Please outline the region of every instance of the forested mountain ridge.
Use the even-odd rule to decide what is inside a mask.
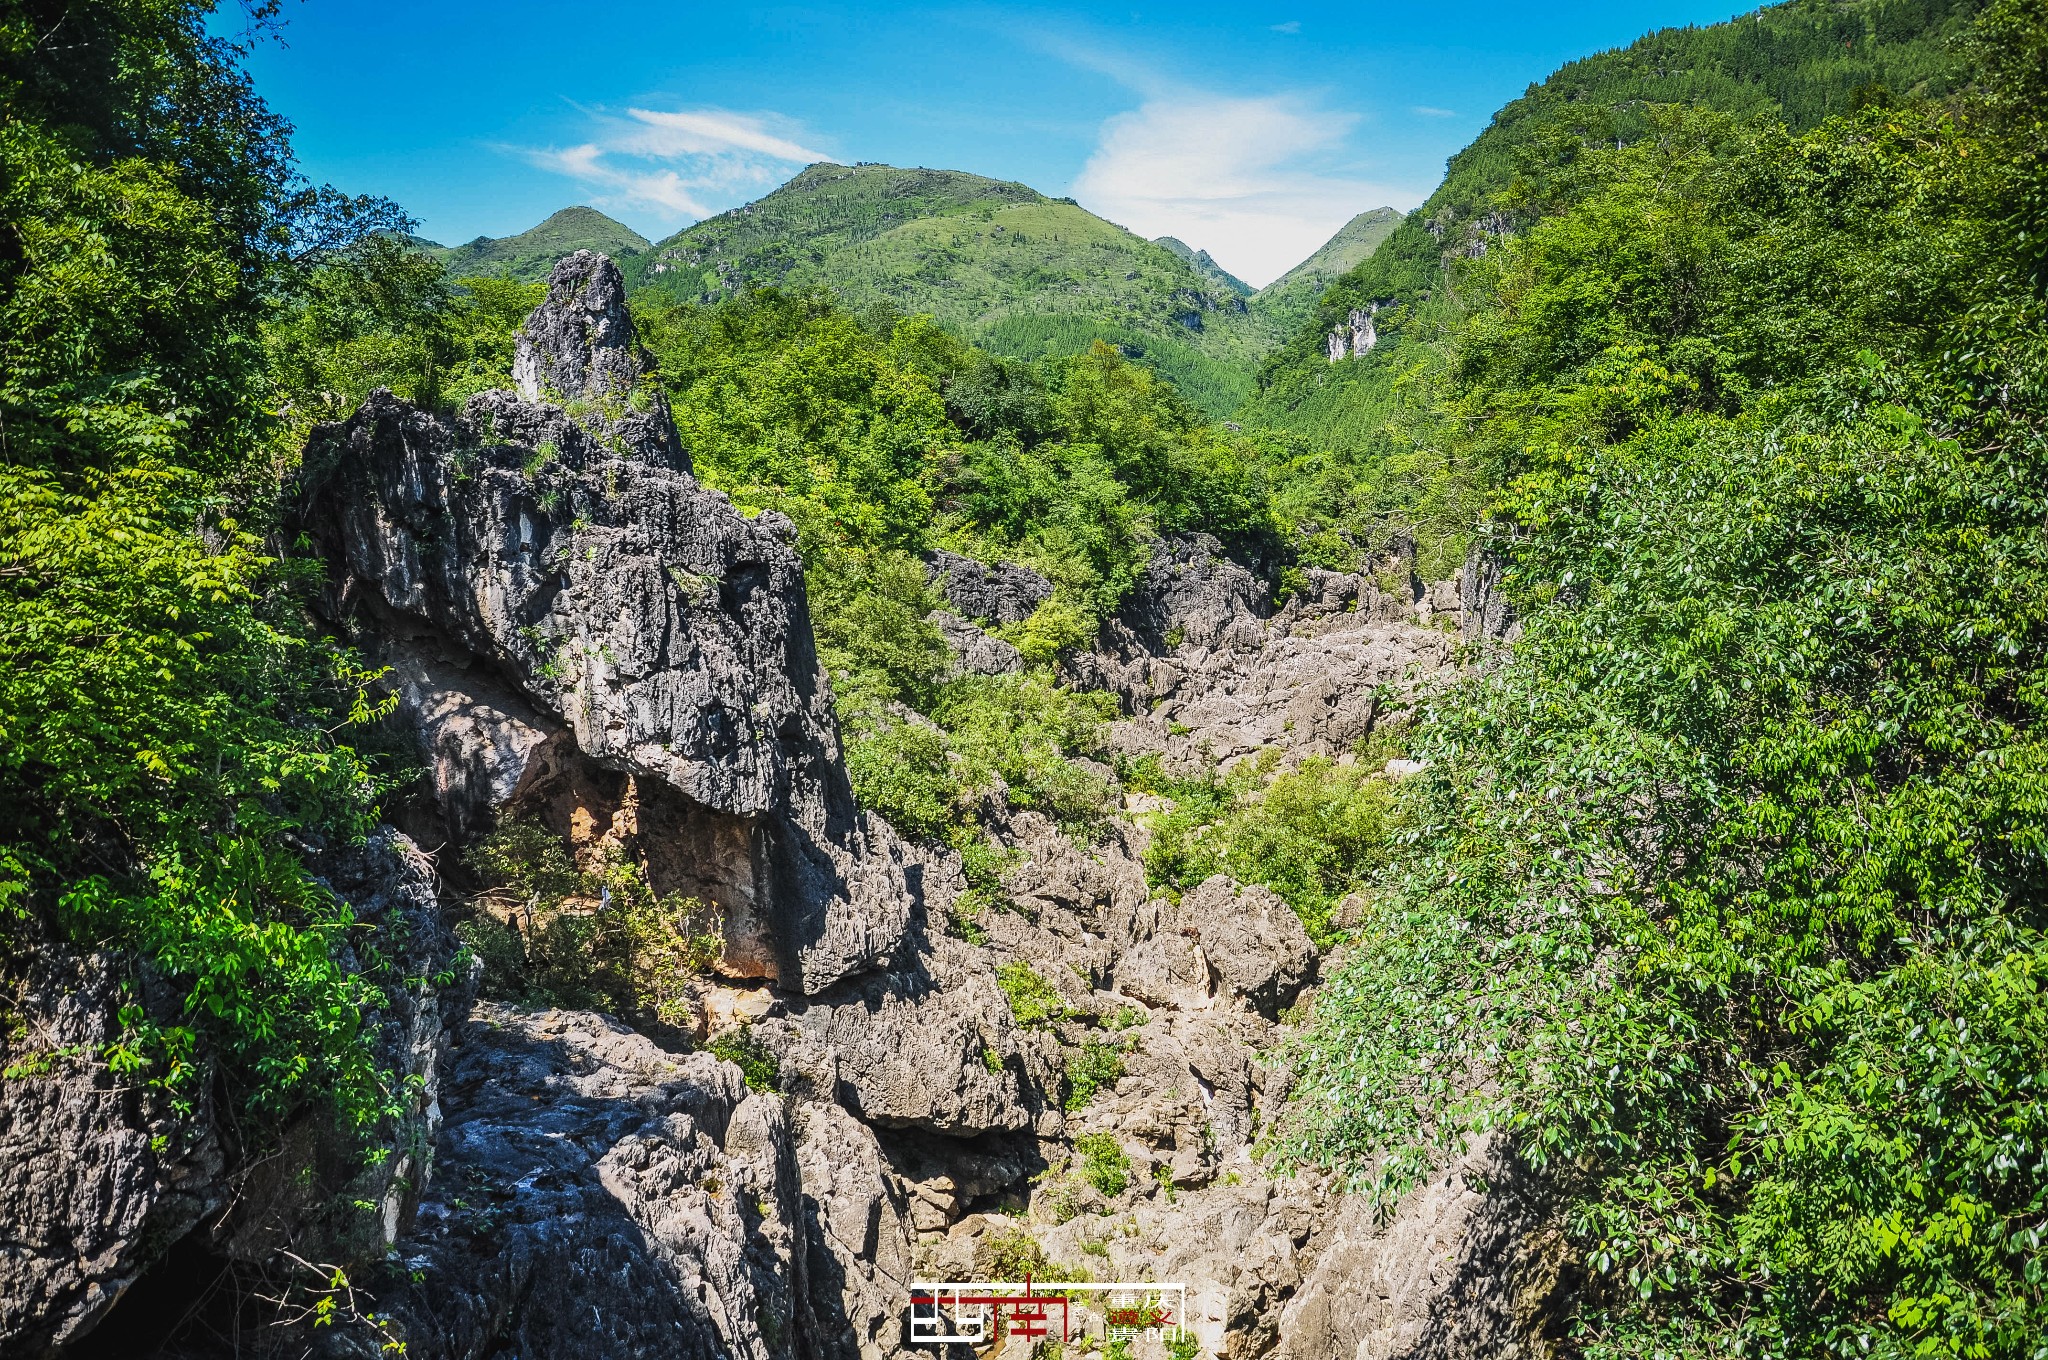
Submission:
[[[543,281],[557,260],[586,248],[624,261],[649,248],[649,242],[637,232],[589,206],[574,206],[557,211],[535,227],[506,238],[481,237],[458,246],[442,246],[435,242],[419,241],[421,247],[443,262],[451,277],[498,276],[528,283]]]
[[[1024,358],[1085,352],[1096,340],[1108,341],[1175,381],[1186,395],[1213,414],[1225,413],[1243,400],[1258,352],[1245,330],[1245,305],[1238,291],[1172,252],[1092,215],[1070,201],[1048,198],[1023,185],[953,171],[819,164],[758,201],[694,225],[627,263],[634,291],[693,302],[715,302],[754,287],[829,288],[855,311],[880,304],[904,314],[930,313],[941,325],[993,352]]]
[[[1155,238],[1153,243],[1166,249],[1193,266],[1206,278],[1248,298],[1258,291],[1221,267],[1206,249],[1196,250],[1172,235]]]
[[[1626,46],[1569,63],[1500,110],[1474,142],[1451,158],[1442,184],[1371,256],[1328,286],[1314,312],[1264,361],[1247,419],[1355,448],[1371,440],[1384,415],[1385,390],[1402,363],[1403,331],[1413,323],[1416,339],[1434,334],[1440,323],[1433,309],[1456,306],[1439,288],[1444,261],[1481,251],[1518,223],[1514,208],[1499,201],[1526,165],[1541,162],[1561,137],[1627,143],[1647,134],[1647,111],[1672,103],[1717,109],[1733,115],[1778,117],[1797,130],[1873,102],[1912,96],[1939,97],[1952,86],[1959,66],[1951,45],[1980,6],[1980,0],[1796,0],[1757,10],[1723,24],[1656,31]],[[1355,308],[1376,303],[1394,308],[1378,325],[1387,342],[1369,361],[1332,367],[1326,361],[1325,338]]]

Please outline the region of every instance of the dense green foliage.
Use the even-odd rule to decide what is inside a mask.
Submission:
[[[1075,1140],[1075,1150],[1080,1159],[1080,1175],[1103,1196],[1112,1198],[1122,1193],[1129,1186],[1132,1168],[1129,1157],[1114,1134],[1105,1131],[1082,1135]]]
[[[314,423],[344,419],[373,390],[382,386],[425,407],[457,408],[472,393],[509,385],[514,341],[519,325],[544,295],[544,285],[497,278],[469,278],[451,286],[439,264],[390,235],[377,235],[333,253],[298,295],[274,310],[263,330],[279,411],[297,444]]]
[[[635,293],[703,304],[731,298],[763,286],[795,291],[827,287],[856,315],[878,307],[933,317],[943,328],[994,353],[1025,359],[1068,357],[1107,342],[1173,380],[1187,398],[1214,416],[1233,410],[1250,392],[1250,371],[1261,348],[1251,335],[1240,295],[1172,252],[1102,220],[1066,200],[1050,200],[1024,186],[951,171],[819,164],[753,204],[694,225],[627,264]]]
[[[624,264],[635,255],[650,248],[650,243],[636,232],[592,207],[575,206],[561,209],[536,226],[504,238],[479,237],[459,246],[443,246],[430,242],[416,242],[416,246],[441,262],[450,278],[484,277],[543,284],[557,261],[580,250],[596,251]]]
[[[112,0],[92,5],[15,5],[0,22],[0,576],[0,899],[0,957],[57,934],[150,961],[175,1003],[123,1012],[127,1033],[106,1059],[191,1099],[216,1072],[242,1107],[265,1123],[324,1096],[358,1124],[376,1119],[394,1094],[366,1060],[366,1017],[381,1004],[383,944],[307,873],[301,846],[364,831],[376,785],[364,761],[334,735],[375,715],[364,676],[311,632],[290,602],[289,573],[264,544],[276,437],[259,320],[304,285],[309,261],[398,220],[388,206],[310,189],[293,176],[285,127],[255,98],[237,65],[241,49],[207,34],[209,4]],[[338,960],[352,953],[368,969],[352,978]],[[61,19],[67,40],[46,43]]]
[[[1217,873],[1271,888],[1292,907],[1318,945],[1327,946],[1342,934],[1332,920],[1333,907],[1347,894],[1360,888],[1384,860],[1392,829],[1389,823],[1392,785],[1382,776],[1385,742],[1373,748],[1380,758],[1346,766],[1318,757],[1287,771],[1277,770],[1276,752],[1239,763],[1229,774],[1182,782],[1135,778],[1172,798],[1171,809],[1151,819],[1152,838],[1144,856],[1149,880],[1175,893],[1188,891]]]
[[[1238,419],[1305,440],[1303,501],[1324,507],[1316,526],[1338,525],[1348,542],[1408,533],[1447,559],[1458,556],[1488,480],[1440,441],[1414,428],[1447,353],[1475,304],[1458,281],[1459,269],[1543,217],[1549,205],[1528,179],[1548,180],[1572,146],[1630,145],[1666,136],[1674,109],[1720,110],[1739,126],[1756,119],[1779,122],[1796,134],[1829,116],[1910,97],[1938,97],[1956,82],[1952,42],[1978,7],[1974,0],[1794,0],[1715,26],[1661,30],[1628,46],[1570,63],[1500,111],[1479,138],[1451,159],[1442,186],[1366,259],[1330,286],[1310,317],[1262,366],[1258,391]],[[1324,337],[1354,309],[1377,304],[1378,345],[1369,355],[1331,364]],[[1759,328],[1771,325],[1768,301],[1798,289],[1800,275],[1788,266],[1774,295],[1754,297]],[[1597,322],[1597,301],[1576,301]]]
[[[2048,640],[2048,335],[2037,244],[2044,224],[2038,112],[2048,100],[2048,22],[2033,2],[1991,7],[1969,53],[1981,83],[1956,100],[1891,100],[1796,133],[1774,123],[1647,108],[1632,146],[1547,140],[1511,202],[1527,225],[1449,278],[1466,305],[1432,398],[1459,417],[1432,428],[1498,497],[1496,526],[1526,627],[1511,653],[1440,700],[1412,736],[1429,773],[1414,780],[1356,952],[1319,1001],[1283,1145],[1389,1194],[1470,1134],[1497,1129],[1561,1187],[1565,1236],[1584,1274],[1571,1333],[1586,1355],[2038,1355],[2048,1324],[2040,1245],[2048,1229],[2047,754],[2038,731]]]

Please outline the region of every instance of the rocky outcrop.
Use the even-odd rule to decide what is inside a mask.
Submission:
[[[1273,1019],[1296,998],[1314,974],[1318,955],[1298,917],[1276,893],[1266,887],[1241,885],[1216,874],[1185,895],[1174,914],[1182,929],[1193,931],[1221,986],[1267,1019]]]
[[[1551,1221],[1553,1196],[1547,1184],[1506,1152],[1500,1140],[1487,1138],[1402,1199],[1391,1215],[1382,1215],[1365,1199],[1333,1196],[1299,1286],[1276,1315],[1273,1360],[1319,1360],[1332,1355],[1365,1360],[1540,1360],[1554,1353],[1552,1330],[1561,1311],[1559,1293],[1567,1284],[1568,1261]]]
[[[503,807],[533,800],[595,825],[628,803],[662,825],[661,842],[687,844],[704,853],[647,856],[656,891],[695,893],[724,909],[729,968],[811,992],[886,961],[902,942],[910,900],[894,835],[856,810],[842,766],[826,683],[815,653],[792,525],[771,511],[749,521],[685,472],[661,392],[642,383],[631,391],[645,411],[578,413],[500,392],[480,393],[453,422],[377,393],[347,422],[315,432],[299,519],[333,567],[325,608],[392,672],[425,754],[450,835],[471,836]],[[548,299],[521,334],[522,373],[543,375],[550,391],[577,382],[600,403],[646,371],[621,324],[621,281],[610,261],[580,253],[557,265]]]
[[[427,863],[405,838],[381,829],[361,845],[314,852],[310,863],[357,915],[355,938],[377,949],[374,959],[350,950],[340,960],[384,995],[372,1015],[372,1061],[391,1081],[398,1111],[369,1137],[390,1152],[366,1166],[360,1143],[317,1108],[255,1144],[236,1110],[217,1107],[210,1081],[171,1094],[118,1071],[103,1055],[124,1034],[119,1012],[133,995],[164,1025],[181,1021],[177,999],[161,979],[122,955],[74,952],[52,942],[37,950],[14,998],[21,1029],[6,1036],[0,1097],[0,1354],[55,1356],[80,1337],[140,1355],[169,1334],[195,1301],[151,1287],[167,1262],[195,1281],[237,1267],[265,1277],[288,1250],[310,1260],[353,1263],[382,1256],[409,1211],[442,1115],[438,1099],[448,1026],[467,1006],[469,978],[450,973],[455,945],[442,927]],[[275,1315],[256,1324],[275,1335]]]
[[[817,1329],[809,1288],[810,1226],[792,1133],[780,1099],[748,1092],[738,1069],[706,1054],[673,1055],[615,1021],[587,1012],[528,1012],[484,1004],[455,1054],[436,1174],[412,1229],[396,1245],[391,1272],[372,1287],[391,1336],[423,1360],[475,1360],[508,1353],[539,1360],[651,1354],[756,1360],[814,1354]]]
[[[1127,717],[1112,730],[1112,746],[1128,757],[1158,756],[1169,773],[1182,777],[1222,770],[1271,749],[1292,763],[1309,756],[1342,757],[1371,732],[1390,704],[1397,704],[1454,663],[1454,639],[1445,626],[1460,620],[1457,586],[1451,581],[1389,593],[1372,574],[1307,570],[1303,588],[1276,612],[1267,607],[1263,585],[1241,566],[1219,558],[1215,540],[1195,536],[1160,545],[1149,568],[1118,617],[1104,626],[1095,649],[1066,663],[1073,679],[1117,692]]]
[[[122,1033],[117,1018],[125,962],[112,954],[76,954],[53,947],[41,951],[13,1000],[21,1031],[6,1038],[7,1077],[0,1084],[0,1209],[0,1349],[9,1355],[49,1356],[96,1325],[171,1242],[182,1238],[226,1201],[225,1158],[205,1098],[191,1117],[179,1118],[166,1095],[112,1074],[100,1056]]]
[[[615,265],[602,255],[583,249],[558,262],[550,274],[546,299],[526,320],[516,343],[512,377],[519,394],[528,404],[578,404],[582,419],[606,440],[687,472],[691,466],[679,443],[669,406],[656,384],[652,359],[637,342],[621,276]]]
[[[1051,582],[1032,570],[1012,563],[988,564],[950,552],[936,551],[926,557],[927,579],[957,614],[968,620],[983,620],[996,624],[1015,624],[1028,618],[1054,592]]]
[[[1022,669],[1023,659],[1018,649],[1007,641],[990,635],[978,627],[947,611],[934,610],[926,620],[939,630],[955,660],[955,668],[960,673],[988,676],[1014,673]]]

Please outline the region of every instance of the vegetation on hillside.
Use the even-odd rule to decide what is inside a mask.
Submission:
[[[1627,46],[1570,63],[1499,111],[1481,136],[1450,160],[1442,185],[1363,262],[1333,283],[1301,328],[1265,361],[1244,419],[1304,436],[1368,464],[1386,452],[1388,392],[1410,378],[1464,311],[1455,289],[1442,279],[1446,263],[1480,254],[1529,220],[1522,206],[1502,200],[1529,160],[1560,140],[1624,146],[1650,135],[1655,110],[1682,105],[1780,121],[1793,131],[1809,129],[1826,117],[1898,98],[1942,96],[1956,79],[1951,42],[1966,26],[1979,0],[1793,0],[1718,25],[1659,30]],[[1329,365],[1322,338],[1351,308],[1381,303],[1380,346],[1365,360]]]
[[[607,255],[623,264],[651,247],[649,242],[632,229],[589,206],[574,206],[559,210],[538,225],[511,236],[500,238],[479,237],[456,247],[416,241],[416,245],[442,262],[450,278],[484,277],[508,279],[527,283],[544,282],[557,261],[583,248]]]
[[[1404,215],[1388,206],[1359,212],[1308,258],[1254,294],[1247,304],[1268,351],[1297,336],[1311,317],[1330,283],[1363,263],[1402,223]]]
[[[378,778],[344,739],[379,710],[367,675],[313,631],[291,601],[292,571],[267,542],[281,442],[259,323],[303,297],[313,263],[369,233],[406,225],[388,205],[311,188],[293,173],[286,127],[255,97],[237,64],[243,49],[209,34],[206,3],[17,4],[0,27],[0,639],[0,967],[12,973],[53,936],[146,963],[170,1003],[144,1007],[139,970],[128,975],[123,1037],[102,1056],[112,1068],[194,1102],[217,1080],[246,1114],[251,1139],[306,1101],[329,1100],[354,1124],[373,1122],[395,1094],[368,1062],[365,1038],[380,1006],[382,942],[307,872],[304,847],[362,835],[370,821]],[[352,978],[337,961],[347,954],[370,966]]]
[[[1801,132],[1776,119],[1643,107],[1632,138],[1545,135],[1504,203],[1519,228],[1443,275],[1465,312],[1448,336],[1419,438],[1487,489],[1525,630],[1510,653],[1433,704],[1411,736],[1428,774],[1408,782],[1358,946],[1318,1002],[1281,1147],[1391,1196],[1472,1135],[1496,1130],[1557,1186],[1577,1284],[1565,1330],[1584,1356],[1852,1355],[2037,1357],[2048,1325],[2041,1245],[2048,1226],[2047,808],[2040,720],[2048,639],[2048,162],[2048,18],[2033,0],[2002,0],[1980,16],[1954,97],[1873,99]],[[1736,22],[1768,31],[1810,11],[1797,6]]]
[[[875,307],[933,317],[941,326],[991,352],[1024,359],[1074,356],[1103,341],[1174,381],[1184,396],[1211,415],[1227,414],[1245,399],[1259,351],[1244,325],[1247,316],[1240,294],[1175,254],[1062,200],[1048,199],[1025,186],[951,171],[820,164],[756,202],[692,226],[627,265],[635,291],[703,305],[766,286],[796,291],[828,287],[857,315]]]

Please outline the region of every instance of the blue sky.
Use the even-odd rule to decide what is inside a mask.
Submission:
[[[1642,0],[1557,7],[1472,0],[1461,3],[1256,4],[753,7],[741,5],[316,0],[287,6],[283,45],[263,44],[249,62],[260,91],[297,126],[296,149],[309,177],[398,199],[444,244],[519,232],[564,205],[590,202],[656,240],[700,218],[758,197],[814,159],[935,166],[1011,178],[1080,203],[1144,235],[1176,234],[1256,285],[1284,272],[1357,211],[1385,204],[1409,210],[1434,188],[1446,157],[1472,139],[1498,107],[1565,61],[1668,25],[1725,20],[1732,0]]]

